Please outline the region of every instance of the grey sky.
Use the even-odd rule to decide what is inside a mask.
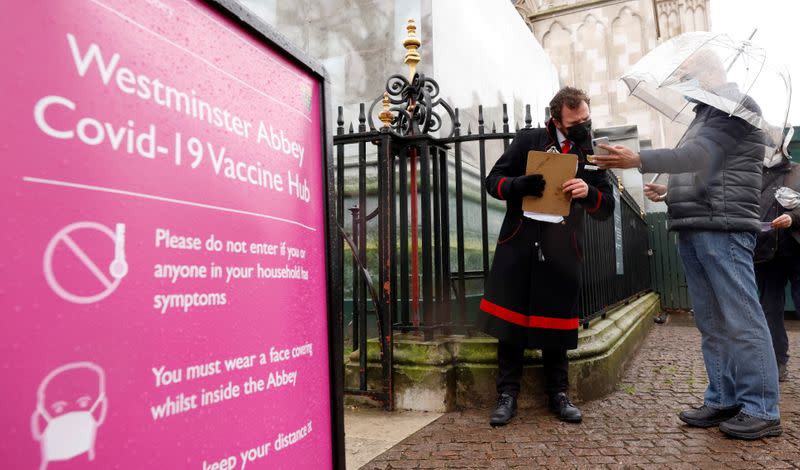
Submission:
[[[768,56],[779,59],[787,66],[792,77],[794,98],[790,109],[789,120],[795,126],[800,125],[800,67],[800,44],[797,21],[800,16],[800,0],[761,0],[757,2],[750,0],[711,0],[710,11],[711,28],[713,32],[725,33],[736,39],[747,39],[754,29],[759,29],[752,41],[767,50]]]

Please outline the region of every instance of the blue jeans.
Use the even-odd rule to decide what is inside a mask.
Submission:
[[[695,314],[695,321],[701,334],[701,346],[709,382],[704,398],[705,405],[718,409],[741,405],[746,414],[763,419],[779,419],[779,390],[777,364],[767,323],[760,305],[753,267],[753,252],[756,238],[754,234],[744,232],[683,231],[678,236],[680,253]]]

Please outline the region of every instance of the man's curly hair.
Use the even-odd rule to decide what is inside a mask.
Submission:
[[[561,113],[564,105],[573,110],[577,109],[582,101],[585,101],[590,106],[590,100],[584,91],[573,87],[567,86],[558,91],[551,101],[549,105],[552,118],[560,122],[562,117]]]

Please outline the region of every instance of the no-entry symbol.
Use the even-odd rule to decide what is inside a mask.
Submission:
[[[58,296],[70,302],[81,304],[93,303],[104,299],[116,289],[128,271],[128,267],[125,257],[125,225],[121,223],[116,224],[115,231],[97,222],[84,221],[71,224],[65,227],[55,234],[47,245],[44,255],[44,274],[48,284]],[[53,263],[55,249],[63,244],[88,271],[93,278],[97,280],[98,291],[88,295],[84,293],[77,294],[64,287],[55,274]],[[75,239],[72,235],[81,230],[93,230],[107,235],[113,243],[114,255],[112,262],[106,267],[95,261]]]

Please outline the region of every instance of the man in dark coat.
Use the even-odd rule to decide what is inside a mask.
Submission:
[[[763,173],[761,199],[761,219],[764,224],[769,224],[769,228],[764,228],[758,237],[754,255],[755,271],[761,302],[771,335],[779,373],[779,381],[785,381],[787,377],[787,369],[789,344],[784,322],[785,288],[787,281],[792,281],[792,291],[796,308],[800,308],[800,205],[797,200],[786,198],[778,188],[787,188],[800,193],[800,166],[784,156],[789,153],[778,151],[773,158],[765,159]]]
[[[703,103],[694,103],[695,117],[676,148],[647,150],[638,154],[622,146],[601,146],[612,155],[595,157],[599,166],[606,168],[638,168],[644,173],[666,173],[670,174],[666,196],[670,229],[678,232],[679,249],[694,310],[695,322],[701,334],[701,348],[709,381],[702,406],[680,412],[679,419],[693,427],[714,427],[734,438],[751,439],[782,435],[779,408],[778,370],[766,320],[759,302],[753,266],[753,252],[760,227],[759,200],[762,176],[761,171],[767,145],[766,134],[742,119]],[[740,93],[735,84],[727,83],[726,68],[713,52],[686,62],[685,74],[703,83],[705,90],[715,90],[735,99],[749,111],[760,116],[760,109],[752,99]]]
[[[591,147],[589,99],[583,91],[568,86],[558,92],[550,103],[552,118],[544,129],[522,129],[494,166],[485,181],[487,192],[493,197],[506,201],[507,209],[501,228],[490,273],[480,308],[486,314],[481,316],[483,330],[498,339],[497,403],[490,417],[490,424],[494,426],[507,424],[515,414],[523,368],[524,349],[541,349],[546,392],[551,410],[564,421],[580,423],[581,413],[567,398],[568,380],[567,349],[576,349],[579,323],[578,298],[582,252],[584,211],[596,218],[605,219],[613,213],[614,203],[612,189],[606,172],[588,164],[586,156]],[[570,213],[565,217],[540,214],[525,216],[522,209],[522,198],[526,196],[541,197],[546,184],[559,184],[545,181],[541,174],[525,175],[528,154],[530,150],[575,154],[579,157],[576,177],[565,182],[561,189],[572,198]]]

